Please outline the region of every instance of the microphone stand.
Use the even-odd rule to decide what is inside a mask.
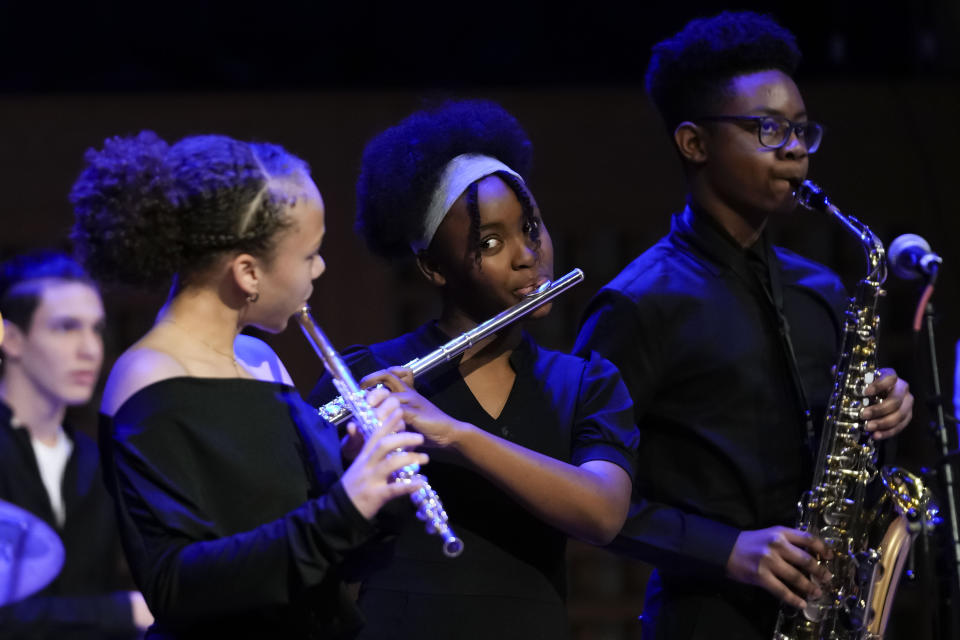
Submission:
[[[934,326],[934,305],[930,302],[938,272],[938,265],[933,264],[916,315],[913,328],[915,338],[920,341],[923,328],[926,329],[928,359],[932,392],[929,402],[935,413],[934,419],[929,426],[939,446],[939,457],[936,474],[942,490],[941,494],[945,503],[946,519],[949,529],[942,539],[948,544],[952,564],[949,579],[941,579],[941,585],[946,591],[942,600],[948,614],[942,618],[941,625],[949,619],[946,637],[955,637],[950,631],[959,629],[957,622],[957,607],[947,604],[960,594],[960,517],[958,505],[954,460],[958,455],[958,450],[951,450],[949,433],[947,429],[938,366]]]

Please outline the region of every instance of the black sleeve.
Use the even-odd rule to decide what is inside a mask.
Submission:
[[[578,466],[589,460],[604,460],[622,467],[632,479],[634,477],[636,453],[639,437],[634,421],[632,401],[619,373],[612,363],[593,352],[585,364],[580,380],[577,406],[573,429],[571,463]]]
[[[318,585],[336,573],[344,553],[360,545],[374,530],[353,505],[338,480],[326,494],[309,501],[280,518],[244,532],[222,537],[210,536],[213,525],[202,511],[202,488],[159,472],[133,445],[114,439],[112,445],[114,491],[125,534],[125,547],[135,577],[155,617],[171,624],[183,624],[204,618],[243,613],[253,609],[290,605],[308,588]]]
[[[665,379],[669,360],[663,340],[665,334],[659,312],[654,305],[640,306],[623,293],[605,288],[594,299],[588,308],[576,342],[575,352],[583,358],[595,352],[610,360],[620,371],[633,399],[639,435],[639,446],[643,445],[643,418],[658,388]],[[666,504],[651,501],[634,491],[629,515],[622,531],[610,548],[678,575],[693,576],[703,579],[718,579],[724,575],[726,564],[740,531],[724,523],[700,516]],[[645,470],[637,469],[637,475],[642,476]]]
[[[36,640],[48,638],[61,638],[72,634],[88,636],[119,638],[133,638],[137,636],[137,631],[133,624],[131,604],[127,591],[91,596],[37,596],[0,608],[0,639],[31,638]]]
[[[662,333],[659,327],[658,315],[655,309],[642,311],[625,295],[615,290],[603,289],[594,298],[588,307],[575,344],[574,353],[584,358],[589,358],[592,351],[613,363],[620,373],[632,398],[636,419],[640,420],[664,372]]]

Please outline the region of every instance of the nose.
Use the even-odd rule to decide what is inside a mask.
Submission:
[[[528,237],[525,237],[516,243],[517,247],[514,253],[513,262],[514,269],[525,268],[529,268],[535,266],[539,260],[539,250],[536,242]]]
[[[103,353],[103,338],[100,332],[92,326],[83,330],[78,347],[78,353],[81,359],[95,361],[99,364],[102,359]]]
[[[789,137],[787,141],[781,149],[785,157],[792,159],[797,159],[806,157],[808,153],[806,142],[800,138],[797,127],[791,127]]]

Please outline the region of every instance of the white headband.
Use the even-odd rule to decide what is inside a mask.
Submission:
[[[433,194],[423,222],[422,235],[411,242],[411,248],[416,254],[428,247],[438,228],[454,203],[470,184],[496,172],[503,171],[516,177],[522,181],[522,176],[495,158],[478,154],[463,154],[452,159],[443,170]]]

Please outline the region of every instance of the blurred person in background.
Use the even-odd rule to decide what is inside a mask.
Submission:
[[[97,287],[79,264],[61,253],[39,252],[18,256],[0,265],[0,311],[4,320],[3,362],[0,377],[0,498],[33,514],[59,534],[65,550],[65,560],[59,575],[39,593],[0,609],[0,638],[133,638],[152,623],[152,617],[139,591],[125,590],[118,533],[110,499],[103,484],[97,447],[90,438],[64,424],[66,408],[87,403],[95,390],[103,358],[104,310]]]

